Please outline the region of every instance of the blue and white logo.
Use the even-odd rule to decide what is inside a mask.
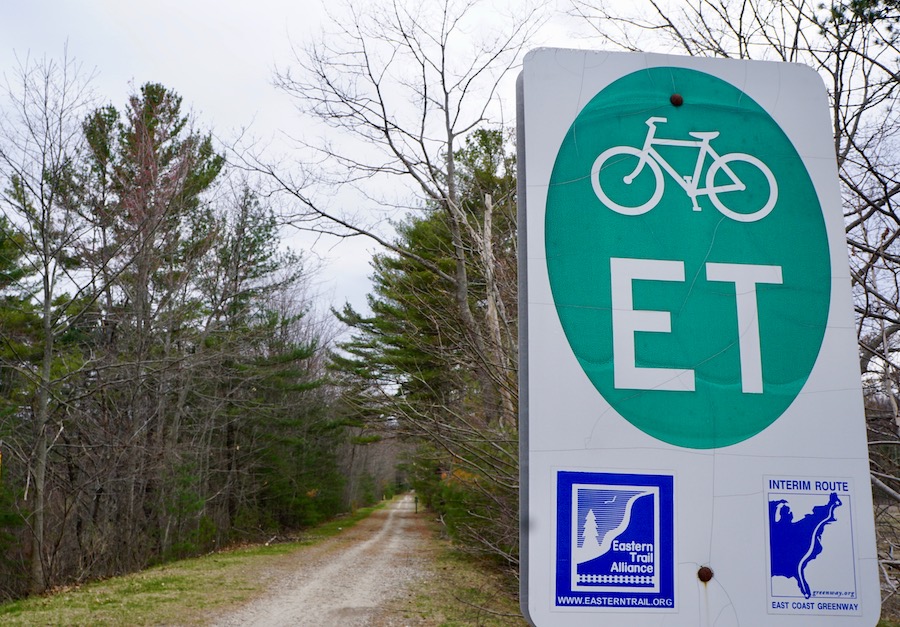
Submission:
[[[852,482],[848,479],[793,477],[766,477],[769,584],[769,613],[834,615],[857,614],[861,612],[857,592],[852,526]]]
[[[597,606],[645,608],[649,607],[674,608],[673,499],[673,476],[559,471],[558,476],[558,512],[556,574],[557,606]]]

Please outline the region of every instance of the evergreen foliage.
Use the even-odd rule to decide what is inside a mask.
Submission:
[[[0,407],[0,595],[15,596],[57,585],[134,570],[156,562],[206,551],[229,542],[279,534],[320,522],[362,500],[348,491],[348,481],[368,471],[355,465],[347,423],[334,411],[333,390],[325,378],[323,328],[309,315],[310,305],[302,296],[309,275],[302,256],[282,248],[274,212],[250,181],[230,171],[209,134],[198,131],[176,92],[156,83],[144,84],[121,110],[114,106],[61,108],[63,90],[75,88],[51,67],[25,68],[27,93],[9,92],[3,107],[15,106],[36,119],[54,112],[60,125],[41,153],[9,118],[0,132]],[[394,475],[379,473],[366,499],[377,498]],[[33,90],[56,94],[41,100]],[[29,150],[15,150],[20,139]]]
[[[495,557],[508,566],[517,562],[517,493],[518,487],[517,430],[504,418],[503,398],[505,381],[515,380],[515,370],[500,370],[491,378],[477,376],[488,356],[477,349],[452,297],[455,256],[448,214],[436,207],[422,215],[411,216],[397,226],[397,246],[402,254],[378,254],[373,261],[373,291],[369,298],[370,315],[363,315],[348,306],[336,315],[355,332],[330,361],[346,388],[345,402],[348,415],[360,425],[389,437],[404,439],[413,451],[405,467],[411,482],[425,502],[440,514],[450,533],[461,541],[460,546]],[[506,364],[516,362],[516,242],[514,162],[502,132],[483,128],[473,133],[457,156],[461,205],[468,227],[466,242],[470,291],[467,296],[481,323],[490,315],[488,289],[500,287],[496,306],[502,310],[502,346]],[[493,264],[485,266],[485,238],[490,238]]]

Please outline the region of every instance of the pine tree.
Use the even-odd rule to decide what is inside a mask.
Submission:
[[[583,535],[583,544],[582,546],[585,551],[593,551],[599,548],[600,542],[600,536],[595,515],[591,508],[587,513],[584,526]]]
[[[451,531],[473,549],[515,563],[517,542],[516,378],[516,237],[513,163],[499,131],[478,130],[457,155],[460,207],[466,228],[468,306],[481,330],[477,342],[452,295],[457,254],[452,222],[445,211],[435,210],[398,225],[397,254],[375,255],[372,293],[369,299],[370,315],[362,315],[348,306],[338,316],[353,329],[353,336],[333,358],[334,368],[341,372],[347,389],[348,414],[360,424],[421,443],[420,453],[410,465],[418,493],[441,512]]]

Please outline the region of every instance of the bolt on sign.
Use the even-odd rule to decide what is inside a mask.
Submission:
[[[864,419],[839,188],[824,87],[813,70],[794,64],[703,59],[658,55],[539,49],[526,56],[518,87],[521,308],[522,607],[535,625],[698,626],[791,625],[875,626],[881,611]]]

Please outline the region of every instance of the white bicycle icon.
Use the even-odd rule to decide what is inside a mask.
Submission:
[[[664,191],[663,169],[677,182],[691,199],[694,211],[701,211],[696,198],[703,195],[708,196],[714,207],[725,216],[739,222],[752,222],[760,220],[770,213],[776,204],[778,193],[776,180],[770,169],[759,159],[751,155],[737,152],[720,155],[711,147],[710,142],[721,134],[717,131],[687,133],[696,140],[663,139],[655,137],[656,125],[668,121],[663,117],[650,117],[645,121],[649,128],[642,149],[624,145],[611,147],[600,154],[594,162],[591,171],[591,180],[594,192],[603,204],[615,212],[629,216],[636,216],[650,211],[659,203]],[[649,167],[655,178],[655,187],[649,200],[640,204],[621,204],[612,200],[603,188],[601,173],[612,165],[628,164],[631,157],[638,159],[635,167],[620,180],[629,186],[645,167]],[[741,212],[733,211],[723,203],[718,194],[729,192],[743,192],[749,189],[730,166],[739,163],[749,164],[761,173],[768,187],[768,196],[762,206],[754,210],[754,205]],[[655,146],[692,147],[700,148],[693,175],[683,176],[676,171],[657,150]],[[700,187],[701,174],[708,154],[712,161],[705,176],[705,187]],[[743,203],[756,198],[756,206],[766,194],[758,194],[756,187],[752,195],[741,195],[747,198]],[[717,185],[716,176],[725,179]]]

